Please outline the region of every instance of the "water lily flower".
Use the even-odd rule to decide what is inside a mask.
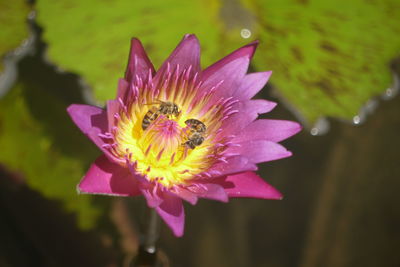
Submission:
[[[128,64],[124,78],[119,80],[116,100],[108,100],[105,109],[88,105],[74,104],[68,107],[68,111],[74,122],[99,148],[104,154],[94,162],[78,186],[79,192],[117,196],[133,196],[142,195],[146,198],[148,206],[155,209],[176,236],[182,236],[184,227],[184,210],[182,200],[195,205],[199,198],[204,198],[227,202],[230,197],[244,197],[268,199],[281,199],[283,195],[253,172],[257,170],[256,164],[291,156],[290,152],[277,143],[297,133],[301,128],[298,123],[283,120],[257,119],[258,115],[272,110],[276,104],[263,99],[251,100],[256,93],[263,88],[271,75],[271,71],[246,74],[258,42],[251,43],[235,51],[204,70],[200,66],[200,45],[195,35],[186,35],[162,66],[156,72],[139,39],[132,39]]]

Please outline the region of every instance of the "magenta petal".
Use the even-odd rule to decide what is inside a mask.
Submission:
[[[120,106],[120,104],[118,100],[108,100],[107,103],[107,116],[109,125],[108,126],[108,131],[111,132],[111,130],[115,125],[117,122],[115,117],[113,116],[118,113]]]
[[[108,131],[108,125],[107,112],[100,108],[93,106],[77,104],[73,104],[68,107],[67,110],[73,121],[85,135],[87,135],[109,158],[114,159],[118,161],[110,152],[102,147],[105,143],[99,135]]]
[[[202,74],[202,79],[205,80],[209,79],[209,78],[217,72],[221,73],[221,69],[226,65],[233,61],[234,61],[241,58],[246,60],[244,61],[239,61],[242,62],[248,62],[242,67],[246,70],[247,70],[250,60],[253,56],[256,48],[258,44],[258,42],[253,42],[236,50],[230,54],[215,63],[204,70]]]
[[[247,159],[246,157],[238,155],[239,156],[233,156],[226,159],[226,162],[217,163],[211,168],[209,172],[214,172],[216,177],[217,176],[223,176],[231,174],[233,174],[246,171],[253,171],[257,170],[257,166],[252,162]]]
[[[128,64],[126,70],[125,77],[127,81],[132,82],[136,76],[137,76],[143,80],[146,80],[150,70],[154,75],[155,70],[144,49],[143,46],[139,40],[134,37],[131,41],[131,45]]]
[[[227,135],[228,134],[236,134],[240,131],[245,128],[258,117],[259,114],[267,113],[273,109],[276,105],[276,103],[269,101],[261,99],[257,99],[255,100],[250,100],[238,102],[233,108],[234,110],[238,110],[238,112],[234,114],[224,121],[222,127],[224,130],[223,134]]]
[[[102,155],[92,164],[89,170],[79,184],[77,188],[81,193],[100,194],[120,196],[133,196],[140,195],[140,191],[138,185],[137,179],[125,168],[117,164],[110,161],[106,156]]]
[[[282,199],[282,194],[273,187],[267,183],[261,178],[253,172],[246,172],[238,174],[229,176],[224,180],[220,179],[221,181],[219,182],[225,189],[229,197],[247,197],[251,198],[274,199]]]
[[[276,103],[262,99],[257,99],[253,100],[249,100],[242,103],[244,103],[243,108],[239,111],[243,112],[246,112],[256,114],[263,114],[271,111],[276,105]]]
[[[103,132],[107,131],[108,125],[107,117],[106,112],[102,109],[98,107],[86,105],[78,104],[72,104],[66,109],[74,122],[81,130],[84,134],[88,134],[93,128],[98,129],[99,132]]]
[[[302,129],[301,125],[293,121],[277,120],[260,119],[255,121],[246,127],[238,136],[233,139],[234,142],[245,142],[253,140],[258,140],[262,139],[277,142],[284,140],[297,133]]]
[[[170,72],[173,72],[179,64],[180,72],[186,69],[191,68],[191,74],[194,75],[195,73],[200,71],[200,45],[198,40],[195,35],[191,35],[187,34],[182,40],[168,58],[163,64],[157,72],[155,79],[155,84],[162,83],[168,69],[169,68]]]
[[[226,150],[226,153],[231,154],[236,154],[241,155],[249,159],[250,162],[256,163],[265,162],[279,159],[291,156],[293,154],[281,145],[277,143],[269,141],[263,140],[253,140],[247,142],[239,143],[240,146],[231,147]]]
[[[240,85],[238,89],[235,94],[234,94],[236,98],[245,100],[250,99],[258,93],[266,84],[270,77],[272,73],[272,71],[267,71],[269,72],[260,72],[247,74],[242,80]]]
[[[221,98],[226,98],[230,97],[234,95],[234,91],[239,87],[241,82],[247,71],[249,63],[249,58],[245,57],[241,57],[226,64],[222,66],[216,71],[208,75],[203,73],[202,76],[203,85],[199,89],[198,94],[201,96],[205,94],[208,90],[214,90],[213,87],[217,87],[210,102],[213,103],[217,101]]]
[[[222,186],[216,184],[202,183],[197,188],[198,192],[196,193],[199,197],[209,199],[215,200],[223,202],[228,202],[228,196]]]
[[[116,99],[118,100],[120,97],[122,100],[126,99],[127,95],[127,94],[129,91],[129,84],[126,80],[121,78],[121,79],[118,80],[118,90]]]
[[[146,199],[147,203],[149,207],[154,208],[158,207],[164,200],[163,198],[159,196],[159,193],[156,186],[151,186],[147,188],[143,187],[140,188],[141,192]]]
[[[185,216],[184,214],[184,210],[181,199],[175,196],[166,193],[164,196],[164,200],[161,205],[156,208],[156,210],[160,216],[171,229],[176,237],[180,237],[183,235],[184,227],[184,220]]]
[[[179,197],[193,205],[194,205],[197,203],[198,199],[197,195],[195,193],[191,192],[188,190],[179,186],[173,187],[171,191]]]
[[[218,86],[210,102],[212,103],[217,101],[221,98],[227,98],[233,96],[246,74],[251,59],[258,43],[254,42],[235,51],[204,70],[201,75],[201,79],[203,83],[198,93],[201,98],[202,96],[210,90],[214,90],[214,86]]]

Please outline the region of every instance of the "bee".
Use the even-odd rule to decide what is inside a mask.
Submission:
[[[146,130],[151,123],[161,115],[161,114],[166,116],[169,118],[172,116],[178,117],[179,116],[181,112],[179,108],[175,103],[167,101],[159,101],[160,103],[158,107],[154,106],[151,107],[147,112],[144,117],[142,121],[142,130]]]
[[[185,146],[191,149],[193,149],[197,146],[201,145],[203,142],[205,138],[204,136],[206,131],[206,127],[204,123],[199,120],[195,119],[189,119],[185,121],[185,124],[189,126],[190,128],[190,132],[188,136],[188,140],[184,143]]]

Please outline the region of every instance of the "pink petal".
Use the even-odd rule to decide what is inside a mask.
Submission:
[[[230,54],[207,68],[202,72],[201,77],[203,84],[199,89],[198,96],[202,98],[204,94],[213,88],[218,85],[210,102],[211,103],[218,101],[222,97],[226,98],[231,97],[240,85],[248,69],[249,64],[257,46],[258,42],[253,42],[235,51]]]
[[[111,129],[116,125],[117,121],[114,115],[117,114],[120,108],[120,104],[118,100],[108,100],[107,103],[107,116],[109,125],[108,128],[108,132],[111,132]]]
[[[118,80],[118,90],[116,99],[121,98],[123,100],[125,100],[129,91],[129,84],[126,80],[121,78],[121,79]]]
[[[76,125],[78,126],[83,133],[87,134],[94,128],[98,129],[100,133],[107,131],[108,125],[107,117],[105,110],[98,107],[88,105],[78,104],[71,104],[67,109],[67,111]]]
[[[267,183],[261,178],[253,172],[247,172],[238,174],[229,176],[225,179],[219,179],[219,184],[224,187],[229,197],[247,197],[251,198],[274,199],[282,199],[282,194],[273,187]]]
[[[149,207],[154,208],[158,207],[164,200],[163,197],[160,196],[159,193],[157,185],[151,184],[151,186],[145,187],[141,186],[143,187],[140,188],[141,192],[146,199],[147,203]]]
[[[226,71],[230,72],[233,69],[226,69],[223,71],[220,70],[226,67],[224,66],[238,59],[243,59],[245,60],[240,62],[247,62],[246,66],[242,67],[247,71],[248,65],[250,61],[254,54],[256,48],[258,44],[258,42],[253,42],[251,43],[236,50],[230,54],[215,63],[204,70],[202,74],[202,79],[205,80],[209,79],[209,78],[217,72],[222,75],[227,76],[223,74]]]
[[[204,71],[205,73],[202,74],[203,85],[199,88],[198,92],[198,96],[203,96],[207,92],[217,86],[217,88],[214,93],[210,101],[210,105],[211,104],[223,98],[227,98],[232,96],[234,92],[239,86],[245,75],[247,71],[249,63],[250,62],[248,57],[241,57],[229,62],[224,65],[220,67],[214,73]]]
[[[119,196],[133,196],[140,195],[140,191],[138,185],[137,179],[130,174],[129,170],[117,164],[110,161],[106,156],[102,155],[92,164],[89,170],[79,184],[77,188],[79,192],[84,193],[97,194],[101,194]]]
[[[193,205],[194,205],[197,203],[198,199],[197,195],[195,193],[191,192],[188,190],[179,186],[177,186],[173,188],[172,187],[171,192],[172,192],[179,197]]]
[[[180,237],[183,235],[184,227],[184,220],[185,216],[183,207],[181,199],[168,193],[164,193],[164,200],[161,205],[156,208],[156,210],[160,216],[171,229],[176,237]]]
[[[102,138],[99,137],[99,134],[104,133],[108,131],[108,125],[107,112],[100,108],[93,106],[77,104],[73,104],[68,107],[67,110],[73,121],[85,135],[87,135],[109,158],[114,159],[118,161],[110,152],[103,147],[105,143]]]
[[[132,38],[128,64],[125,74],[126,81],[132,82],[136,76],[136,75],[143,80],[146,80],[150,70],[154,75],[155,70],[144,49],[143,46],[139,40],[135,38]]]
[[[206,191],[203,193],[199,194],[200,197],[210,199],[219,201],[224,202],[228,202],[228,197],[226,193],[223,188],[223,187],[220,186],[215,184],[201,184],[206,187]]]
[[[236,155],[238,156],[233,156],[226,159],[226,162],[223,162],[215,164],[209,171],[210,172],[214,172],[217,174],[214,176],[224,176],[226,175],[238,173],[246,171],[252,171],[257,170],[257,166],[255,164],[245,157],[240,155]]]
[[[239,143],[240,146],[231,147],[226,150],[226,153],[231,154],[236,154],[241,155],[249,159],[250,162],[256,163],[265,162],[279,159],[291,156],[293,154],[281,145],[274,142],[263,140],[252,140],[247,142]]]
[[[267,140],[275,142],[279,142],[288,138],[299,132],[302,128],[301,125],[293,121],[277,120],[260,119],[255,121],[243,129],[243,131],[232,140],[235,142],[246,142],[252,140],[261,140],[259,139]]]
[[[210,183],[204,183],[203,181],[199,181],[196,185],[196,183],[194,180],[195,185],[188,188],[191,192],[195,193],[198,197],[215,200],[223,202],[228,202],[228,197],[225,191],[224,192],[224,188],[219,185]]]
[[[180,73],[185,69],[191,68],[192,75],[200,71],[200,45],[198,40],[194,34],[190,34],[184,36],[182,40],[168,58],[162,65],[158,71],[154,79],[156,84],[162,83],[169,67],[170,72],[174,71],[179,64]]]
[[[236,92],[234,94],[236,98],[246,100],[250,99],[258,93],[266,84],[270,77],[272,73],[272,71],[267,71],[269,72],[260,72],[247,74],[242,80],[240,85]]]
[[[257,99],[255,100],[251,100],[243,101],[236,103],[233,109],[239,111],[232,115],[224,121],[222,127],[224,130],[221,134],[236,134],[246,127],[257,118],[259,114],[267,113],[273,109],[276,105],[276,103],[269,101],[261,99]]]

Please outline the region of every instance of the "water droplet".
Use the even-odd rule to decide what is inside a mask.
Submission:
[[[314,136],[322,135],[328,132],[330,127],[329,121],[325,118],[321,118],[317,120],[317,121],[314,125],[314,127],[310,130],[310,134]]]
[[[241,37],[245,39],[246,39],[250,38],[252,33],[251,32],[249,29],[243,28],[240,33]]]
[[[353,117],[353,123],[357,125],[360,124],[361,120],[360,116],[357,115]]]
[[[152,254],[156,252],[156,250],[155,246],[151,246],[147,248],[147,252]]]
[[[318,128],[312,128],[310,132],[312,134],[310,135],[317,136],[319,132]]]
[[[385,97],[390,98],[393,96],[393,89],[391,88],[387,88],[385,92]]]

